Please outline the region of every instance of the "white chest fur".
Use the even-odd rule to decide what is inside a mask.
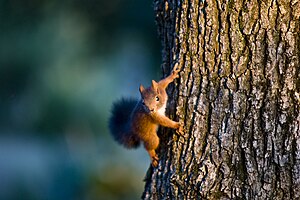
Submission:
[[[165,105],[158,110],[157,111],[159,114],[165,116],[166,106],[166,104],[163,104]]]

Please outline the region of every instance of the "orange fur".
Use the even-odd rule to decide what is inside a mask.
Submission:
[[[157,83],[153,79],[151,87],[145,89],[141,84],[140,91],[142,99],[137,105],[132,114],[131,119],[131,128],[133,132],[144,144],[144,146],[148,153],[151,159],[153,165],[155,168],[158,164],[158,158],[155,152],[159,145],[159,139],[157,135],[157,130],[159,125],[175,129],[178,129],[179,133],[182,134],[183,130],[179,122],[175,122],[167,117],[159,111],[161,108],[166,107],[168,97],[166,91],[166,87],[178,77],[179,70],[175,69],[172,74]]]
[[[110,130],[116,141],[128,148],[135,148],[142,142],[151,159],[152,166],[157,167],[159,159],[155,151],[159,145],[159,138],[157,135],[157,130],[159,125],[171,128],[176,129],[179,134],[183,134],[183,128],[180,123],[172,120],[165,116],[165,111],[168,98],[166,91],[167,86],[177,78],[179,70],[176,65],[171,73],[172,74],[158,82],[152,80],[151,86],[147,88],[141,85],[139,89],[141,95],[141,99],[140,101],[129,99],[123,99],[120,101],[115,103],[112,110],[112,115],[109,122]]]

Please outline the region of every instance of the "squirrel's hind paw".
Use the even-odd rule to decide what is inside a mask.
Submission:
[[[151,157],[151,163],[154,168],[156,168],[158,165],[159,159],[157,155],[153,155],[155,156]]]

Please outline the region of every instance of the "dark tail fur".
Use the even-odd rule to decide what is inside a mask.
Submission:
[[[130,127],[130,117],[133,110],[138,102],[136,99],[126,99],[122,98],[122,99],[114,103],[112,109],[112,114],[109,120],[109,128],[111,133],[116,141],[128,148],[136,148],[139,146],[140,142],[139,138],[138,138],[131,132]]]

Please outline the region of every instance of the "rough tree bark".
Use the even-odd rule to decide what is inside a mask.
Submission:
[[[161,130],[161,144],[158,151],[160,159],[158,169],[149,169],[143,199],[300,199],[300,75],[300,2],[296,0],[212,0],[155,0],[154,4],[159,32],[163,48],[163,69],[165,76],[169,73],[173,64],[178,61],[182,67],[181,76],[175,87],[169,89],[169,113],[174,116],[176,107],[176,117],[185,124],[186,133],[185,138],[172,134],[166,129]]]

